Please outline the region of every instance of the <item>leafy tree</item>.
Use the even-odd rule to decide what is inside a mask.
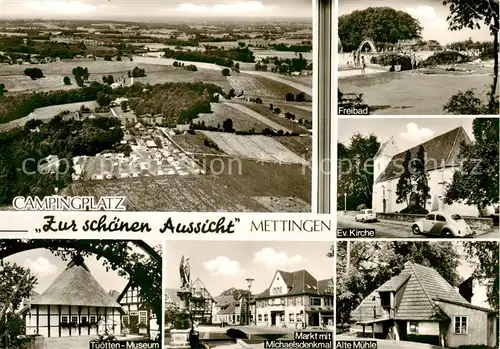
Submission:
[[[361,204],[365,204],[367,207],[371,207],[372,203],[373,182],[374,180],[373,175],[374,171],[373,160],[377,152],[380,147],[380,143],[375,135],[364,136],[359,133],[357,133],[352,136],[348,145],[338,143],[338,162],[337,166],[338,190],[339,195],[344,196],[344,192],[349,198],[349,206],[354,208]]]
[[[237,61],[234,65],[234,70],[237,72],[241,71],[240,70],[240,65]]]
[[[297,94],[296,99],[297,102],[305,102],[307,99],[306,94],[303,92],[301,92]]]
[[[226,77],[231,75],[230,70],[228,68],[224,68],[224,70],[223,68],[221,72],[222,74],[222,75]]]
[[[138,67],[136,67],[132,70],[131,75],[131,77],[142,77],[146,76],[145,70]]]
[[[345,15],[339,17],[338,26],[338,34],[345,52],[350,51],[357,50],[362,41],[366,38],[370,38],[376,43],[396,43],[400,40],[416,39],[421,38],[422,27],[420,25],[419,21],[406,12],[397,10],[387,7],[370,7],[363,10],[356,10],[349,14]]]
[[[498,81],[498,73],[499,63],[498,59],[499,51],[499,5],[498,0],[443,0],[443,5],[448,6],[450,11],[447,20],[449,25],[449,29],[454,30],[461,30],[465,28],[472,29],[480,29],[482,24],[488,27],[493,38],[493,55],[494,59],[493,76],[493,82],[491,86],[491,90],[489,104],[490,110],[498,109],[498,101],[495,101],[496,92]]]
[[[104,55],[104,60],[107,61],[112,61],[112,57],[108,55],[106,55],[105,57]]]
[[[116,59],[116,61],[122,61],[122,60],[121,56],[117,56]]]
[[[429,175],[427,171],[425,150],[421,144],[418,150],[415,158],[412,162],[412,174],[413,180],[416,184],[416,193],[418,197],[418,205],[425,209],[427,200],[431,198],[430,194],[429,179]]]
[[[99,105],[104,107],[109,105],[111,103],[111,99],[110,96],[104,93],[100,92],[99,94],[98,92],[97,98],[96,100]]]
[[[351,313],[361,302],[368,295],[394,276],[399,274],[404,268],[404,263],[408,261],[434,268],[447,282],[454,286],[458,286],[460,278],[457,270],[460,264],[459,258],[458,245],[450,242],[376,242],[370,243],[343,241],[337,244],[337,307],[336,311],[337,323],[342,324],[347,322]]]
[[[295,101],[295,95],[293,93],[289,92],[287,92],[285,96],[285,100],[288,101]]]
[[[460,162],[460,167],[453,175],[452,183],[447,185],[444,203],[449,204],[456,202],[463,202],[469,205],[476,205],[480,210],[499,201],[499,165],[500,161],[499,152],[499,118],[476,118],[473,122],[473,128],[474,142],[471,144],[461,144],[459,156]]]
[[[499,243],[492,241],[487,241],[483,242],[464,242],[465,257],[474,265],[474,271],[472,276],[486,286],[488,302],[493,309],[497,311],[499,310],[499,300],[498,296],[500,291],[499,286]]]
[[[71,85],[71,79],[67,76],[66,75],[63,79],[64,86],[65,85]]]
[[[121,109],[123,112],[127,112],[128,108],[128,102],[126,101],[122,101],[120,104]]]
[[[481,99],[477,97],[473,89],[469,89],[464,92],[460,91],[451,97],[448,102],[444,105],[443,110],[448,113],[456,115],[490,115],[499,114],[499,110],[500,104],[497,96],[493,96],[494,102],[492,106],[491,102],[485,105]],[[492,90],[487,94],[491,97]]]
[[[233,123],[232,119],[229,118],[224,121],[222,126],[224,131],[224,132],[233,133],[235,132],[235,129],[233,127]]]
[[[84,68],[80,66],[78,66],[74,68],[73,67],[72,71],[78,86],[83,86],[86,81],[88,80],[89,76],[88,68]]]
[[[34,80],[45,77],[44,76],[42,70],[38,68],[27,68],[24,70],[24,74],[29,77],[33,80]]]
[[[410,195],[412,192],[412,181],[411,170],[410,166],[412,158],[411,153],[408,149],[405,154],[403,165],[402,163],[403,171],[398,181],[396,191],[397,198],[396,203],[405,203],[408,207],[409,203]]]

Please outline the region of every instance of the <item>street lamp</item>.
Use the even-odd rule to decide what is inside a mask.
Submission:
[[[251,312],[250,311],[250,302],[251,292],[251,288],[252,282],[255,280],[252,278],[247,278],[246,281],[248,286],[247,305],[247,317],[248,325],[250,325],[251,324],[250,319]]]
[[[347,193],[344,193],[344,211],[346,215],[347,213]]]

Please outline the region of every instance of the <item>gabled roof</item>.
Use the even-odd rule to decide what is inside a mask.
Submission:
[[[236,306],[236,302],[233,302],[223,307],[217,314],[218,315],[226,315],[234,313]]]
[[[279,273],[286,284],[288,289],[286,294],[280,295],[278,296],[286,296],[306,294],[315,295],[320,295],[325,292],[320,289],[324,288],[325,290],[330,279],[322,280],[318,281],[306,270],[302,270],[291,272],[286,272],[278,269],[277,273]],[[270,287],[262,293],[255,298],[258,299],[263,299],[267,298],[276,297],[270,295]]]
[[[374,320],[374,308],[380,309],[378,298],[380,292],[402,292],[400,303],[396,305],[396,312],[393,318],[397,320],[441,320],[447,317],[436,302],[440,302],[444,300],[461,306],[479,308],[472,305],[451,285],[434,269],[415,263],[407,262],[403,271],[389,280],[363,300],[359,306],[351,313],[352,319],[358,322],[362,322]]]
[[[447,167],[453,167],[458,165],[458,157],[460,150],[460,145],[462,142],[471,143],[470,139],[462,126],[454,129],[429,140],[410,149],[408,149],[412,155],[412,157],[416,157],[419,147],[423,145],[427,158],[427,170],[429,171]],[[395,155],[391,160],[385,169],[376,180],[377,183],[397,178],[399,178],[402,173],[402,165],[404,161],[406,150]],[[385,146],[384,143],[381,148]]]
[[[106,292],[98,282],[91,274],[88,268],[83,261],[82,257],[78,256],[70,262],[67,267],[41,295],[34,298],[30,303],[34,305],[64,305],[87,306],[117,308],[121,309],[121,305]]]
[[[172,303],[175,305],[176,305],[180,304],[181,300],[179,296],[178,295],[178,291],[180,291],[180,289],[174,289],[166,288],[165,291],[165,296],[166,294],[165,301],[166,305],[168,305],[168,303]]]
[[[211,300],[215,300],[214,299],[211,294],[205,286],[204,284],[199,277],[191,284],[193,285],[199,282],[202,286],[202,287],[206,292],[209,296]]]

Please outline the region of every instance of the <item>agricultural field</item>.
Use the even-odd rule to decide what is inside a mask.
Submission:
[[[313,87],[313,78],[312,76],[304,75],[294,76],[290,76],[282,74],[280,74],[279,77],[285,80],[287,80],[291,82],[303,85],[308,87],[311,88]]]
[[[251,160],[241,159],[240,164],[240,171],[229,174],[214,166],[212,173],[205,175],[200,175],[157,177],[144,177],[99,181],[81,181],[73,183],[62,191],[60,195],[83,196],[127,196],[126,206],[129,211],[200,212],[263,212],[282,210],[287,213],[292,211],[291,203],[296,202],[294,212],[305,212],[310,211],[311,194],[311,170],[299,164],[285,165],[270,163],[261,163]],[[228,169],[227,162],[235,159],[215,156],[201,159]],[[273,199],[273,204],[267,203]]]
[[[238,159],[239,168],[236,168],[235,158],[221,157],[216,155],[211,157],[207,156],[203,158],[205,162],[210,160],[214,164],[212,169],[206,168],[208,173],[218,174],[228,186],[232,188],[238,188],[238,192],[243,195],[254,198],[259,197],[266,197],[287,198],[291,197],[298,198],[308,203],[311,203],[312,177],[312,173],[310,167],[302,164],[281,164],[269,162],[263,162],[247,159]],[[224,171],[224,169],[231,169],[233,172]]]
[[[311,136],[292,136],[294,137],[286,136],[281,137],[274,137],[275,140],[279,142],[294,153],[304,159],[310,161],[312,158],[312,149],[313,145]]]
[[[276,57],[284,59],[287,59],[298,58],[298,54],[292,51],[285,51],[265,50],[255,50],[253,55],[257,58]],[[302,54],[304,59],[307,59],[309,62],[312,61],[312,52],[303,52]],[[289,42],[286,44],[296,44],[296,40],[295,42]],[[280,41],[284,44],[285,42]]]
[[[223,152],[212,147],[206,145],[204,140],[210,141],[210,139],[202,133],[200,131],[196,131],[194,135],[187,133],[179,134],[172,137],[173,141],[181,148],[187,153],[196,154],[223,154]]]
[[[47,121],[51,119],[56,115],[63,111],[76,111],[80,109],[82,105],[83,105],[90,109],[95,109],[98,105],[94,100],[89,102],[82,102],[66,104],[50,106],[36,109],[31,113],[27,116],[19,119],[14,120],[4,124],[0,124],[0,131],[4,131],[13,127],[22,126],[29,120],[33,119],[40,120],[45,120]]]
[[[234,90],[238,92],[244,91],[245,96],[250,97],[270,98],[284,101],[286,93],[290,92],[296,94],[300,93],[302,91],[278,81],[272,80],[272,79],[257,75],[253,75],[241,73],[233,73],[233,75],[226,77]]]
[[[268,119],[282,126],[281,128],[285,128],[295,133],[302,134],[308,134],[309,132],[307,129],[301,126],[297,123],[293,121],[288,120],[283,116],[279,116],[269,109],[269,105],[249,103],[250,102],[236,102],[250,109]],[[286,112],[286,110],[282,110],[282,113]]]
[[[212,113],[206,114],[200,114],[198,118],[194,119],[193,121],[198,123],[203,121],[207,127],[209,126],[222,128],[223,122],[227,119],[231,119],[233,122],[233,128],[237,131],[248,131],[253,129],[259,133],[269,126],[266,124],[251,116],[244,112],[239,110],[228,103],[211,103],[211,107]]]
[[[277,83],[287,87],[292,90],[285,92],[291,92],[296,95],[299,92],[293,92],[295,91],[303,92],[310,97],[312,96],[312,87],[309,87],[296,81],[291,81],[290,79],[286,79],[284,75],[271,72],[255,71],[249,71],[245,73],[249,74],[247,75],[258,76],[264,78],[268,81],[271,80],[276,84]]]
[[[238,103],[224,103],[229,107],[237,112],[243,113],[249,117],[254,118],[252,119],[259,121],[261,124],[265,124],[265,126],[272,129],[276,131],[281,130],[284,132],[293,132],[288,128],[283,126],[265,117],[242,104]]]
[[[302,105],[298,103],[290,102],[284,102],[286,103],[281,102],[277,103],[274,101],[273,106],[281,109],[283,113],[289,112],[295,115],[297,120],[301,118],[312,122],[312,108],[311,103],[306,103],[310,105],[308,106],[304,104]]]
[[[130,84],[130,78],[128,78],[127,72],[138,66],[146,71],[146,77],[134,78],[135,82],[154,84],[170,82],[198,82],[198,81],[216,84],[228,92],[231,86],[225,77],[218,71],[211,69],[201,69],[196,72],[188,71],[182,68],[176,68],[170,65],[158,65],[140,64],[136,62],[131,62],[127,60],[119,61],[112,61],[74,60],[68,61],[56,62],[38,65],[2,65],[2,69],[0,69],[0,82],[4,83],[8,91],[13,92],[32,90],[44,90],[67,89],[75,88],[76,86],[72,73],[73,68],[80,66],[88,68],[90,74],[89,81],[96,81],[102,83],[102,76],[113,75],[115,82]],[[33,80],[24,75],[24,70],[28,67],[39,67],[43,72],[45,77],[41,79]],[[69,86],[65,86],[62,79],[66,76],[70,76],[73,84]]]
[[[306,161],[288,149],[279,142],[268,136],[256,135],[248,136],[229,133],[217,132],[201,131],[208,137],[223,151],[228,155],[244,159],[251,159],[266,162],[276,162],[282,164],[286,163],[297,164],[306,164]]]

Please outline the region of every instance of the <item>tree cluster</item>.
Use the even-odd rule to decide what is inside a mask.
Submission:
[[[400,40],[404,40],[417,39],[421,38],[422,27],[420,25],[419,21],[406,12],[393,9],[389,7],[372,7],[362,10],[356,10],[349,14],[340,16],[338,23],[338,34],[345,52],[356,51],[364,39],[369,38],[376,43],[396,43]]]
[[[24,70],[24,74],[34,80],[45,77],[41,69],[37,68],[27,68]]]

